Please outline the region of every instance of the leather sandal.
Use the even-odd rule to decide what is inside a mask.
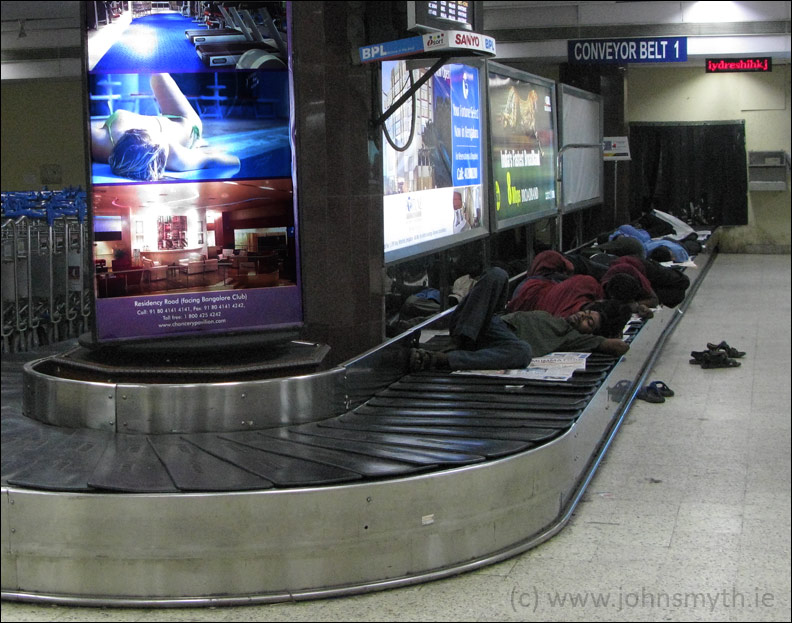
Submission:
[[[708,359],[713,351],[707,350],[709,351],[693,351],[689,354],[692,358],[689,363],[696,365],[700,365],[705,359]]]
[[[716,345],[711,343],[707,343],[707,348],[712,351],[717,351],[719,350],[725,352],[729,358],[739,358],[743,357],[746,353],[738,350],[730,346],[724,341],[720,342],[722,343]]]
[[[728,357],[725,351],[719,350],[711,351],[711,356],[702,361],[700,365],[703,369],[720,368],[739,367],[741,363]]]

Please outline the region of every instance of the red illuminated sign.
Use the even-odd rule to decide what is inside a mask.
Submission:
[[[747,72],[772,72],[772,62],[771,57],[759,57],[757,58],[752,58],[736,59],[732,58],[726,59],[706,59],[706,73],[712,73]]]

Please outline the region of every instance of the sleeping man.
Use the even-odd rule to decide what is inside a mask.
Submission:
[[[599,301],[591,303],[584,309],[564,317],[557,317],[545,311],[519,311],[502,315],[508,293],[508,275],[501,268],[491,268],[486,272],[452,313],[450,319],[450,334],[456,347],[447,353],[416,348],[410,351],[410,371],[431,370],[512,369],[527,367],[534,355],[538,357],[556,351],[598,352],[620,356],[627,352],[629,345],[621,339],[623,328],[631,316],[630,307],[613,301]]]

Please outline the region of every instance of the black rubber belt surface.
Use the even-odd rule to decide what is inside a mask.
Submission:
[[[328,485],[402,476],[435,469],[472,464],[503,457],[538,446],[563,434],[576,420],[617,359],[592,354],[584,371],[577,372],[569,382],[543,382],[427,372],[406,375],[350,412],[316,423],[247,432],[187,434],[137,435],[49,426],[24,417],[17,409],[3,409],[2,480],[12,485],[45,490],[148,493],[209,492]]]

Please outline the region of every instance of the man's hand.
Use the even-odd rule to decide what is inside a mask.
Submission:
[[[629,349],[629,345],[621,339],[614,338],[604,339],[603,341],[596,350],[602,353],[618,356],[625,354]]]
[[[632,307],[632,311],[637,314],[643,319],[648,319],[654,316],[652,309],[645,305],[640,303],[635,303]]]

